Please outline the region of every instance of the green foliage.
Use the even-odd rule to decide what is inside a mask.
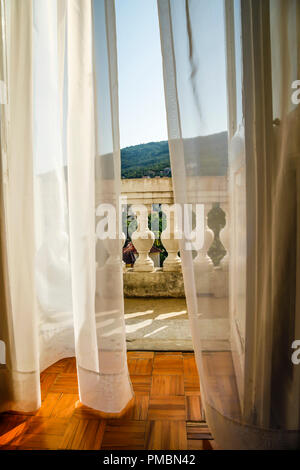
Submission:
[[[228,160],[227,153],[228,149],[227,132],[220,133],[204,136],[200,136],[183,140],[184,156],[185,169],[187,176],[224,176],[227,172]],[[168,141],[160,141],[128,147],[121,150],[121,172],[122,178],[131,179],[136,178],[162,176],[171,177],[170,159]]]
[[[154,142],[125,148],[121,150],[121,170],[122,178],[130,179],[135,178],[141,178],[147,176],[153,177],[158,176],[171,176],[170,167],[170,159],[168,142],[164,141],[160,142]]]

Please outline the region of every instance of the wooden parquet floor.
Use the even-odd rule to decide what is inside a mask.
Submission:
[[[128,364],[135,395],[133,403],[121,418],[105,419],[83,407],[75,407],[78,397],[76,366],[75,358],[64,359],[51,366],[41,374],[42,406],[37,412],[27,415],[12,412],[0,414],[0,449],[33,449],[126,450],[208,450],[212,448],[211,435],[205,421],[201,401],[198,376],[193,353],[180,353],[128,352]]]

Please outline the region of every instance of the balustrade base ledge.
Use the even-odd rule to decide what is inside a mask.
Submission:
[[[129,268],[123,273],[124,285],[124,295],[126,298],[143,297],[175,298],[184,298],[185,296],[182,271],[169,272],[171,271],[165,271],[161,268],[156,268],[150,272],[138,272],[133,270],[133,268]]]

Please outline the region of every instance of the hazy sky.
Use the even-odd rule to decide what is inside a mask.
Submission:
[[[165,106],[161,52],[157,5],[157,0],[116,0],[116,19],[117,23],[119,78],[120,124],[120,130],[121,148],[132,145],[154,141],[167,140],[167,130]]]

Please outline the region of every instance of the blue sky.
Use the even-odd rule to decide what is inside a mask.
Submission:
[[[121,148],[132,145],[154,141],[167,140],[167,131],[161,52],[157,5],[156,0],[116,0],[116,16],[118,44],[119,86],[120,120],[120,130]]]
[[[118,51],[121,148],[132,145],[154,141],[167,140],[167,130],[159,26],[157,6],[157,0],[116,0],[117,43]],[[187,51],[188,50],[185,21],[181,21],[185,16],[185,1],[177,0],[171,4],[175,23],[174,35],[175,47],[178,53],[176,58],[180,66],[180,73],[178,78],[183,137],[192,137],[220,132],[227,129],[227,118],[225,64],[224,19],[223,0],[196,0],[190,3],[192,15],[194,48],[197,59],[197,73],[195,78],[201,107],[201,116],[195,106],[195,97],[192,93],[192,85],[186,86],[191,77]]]

